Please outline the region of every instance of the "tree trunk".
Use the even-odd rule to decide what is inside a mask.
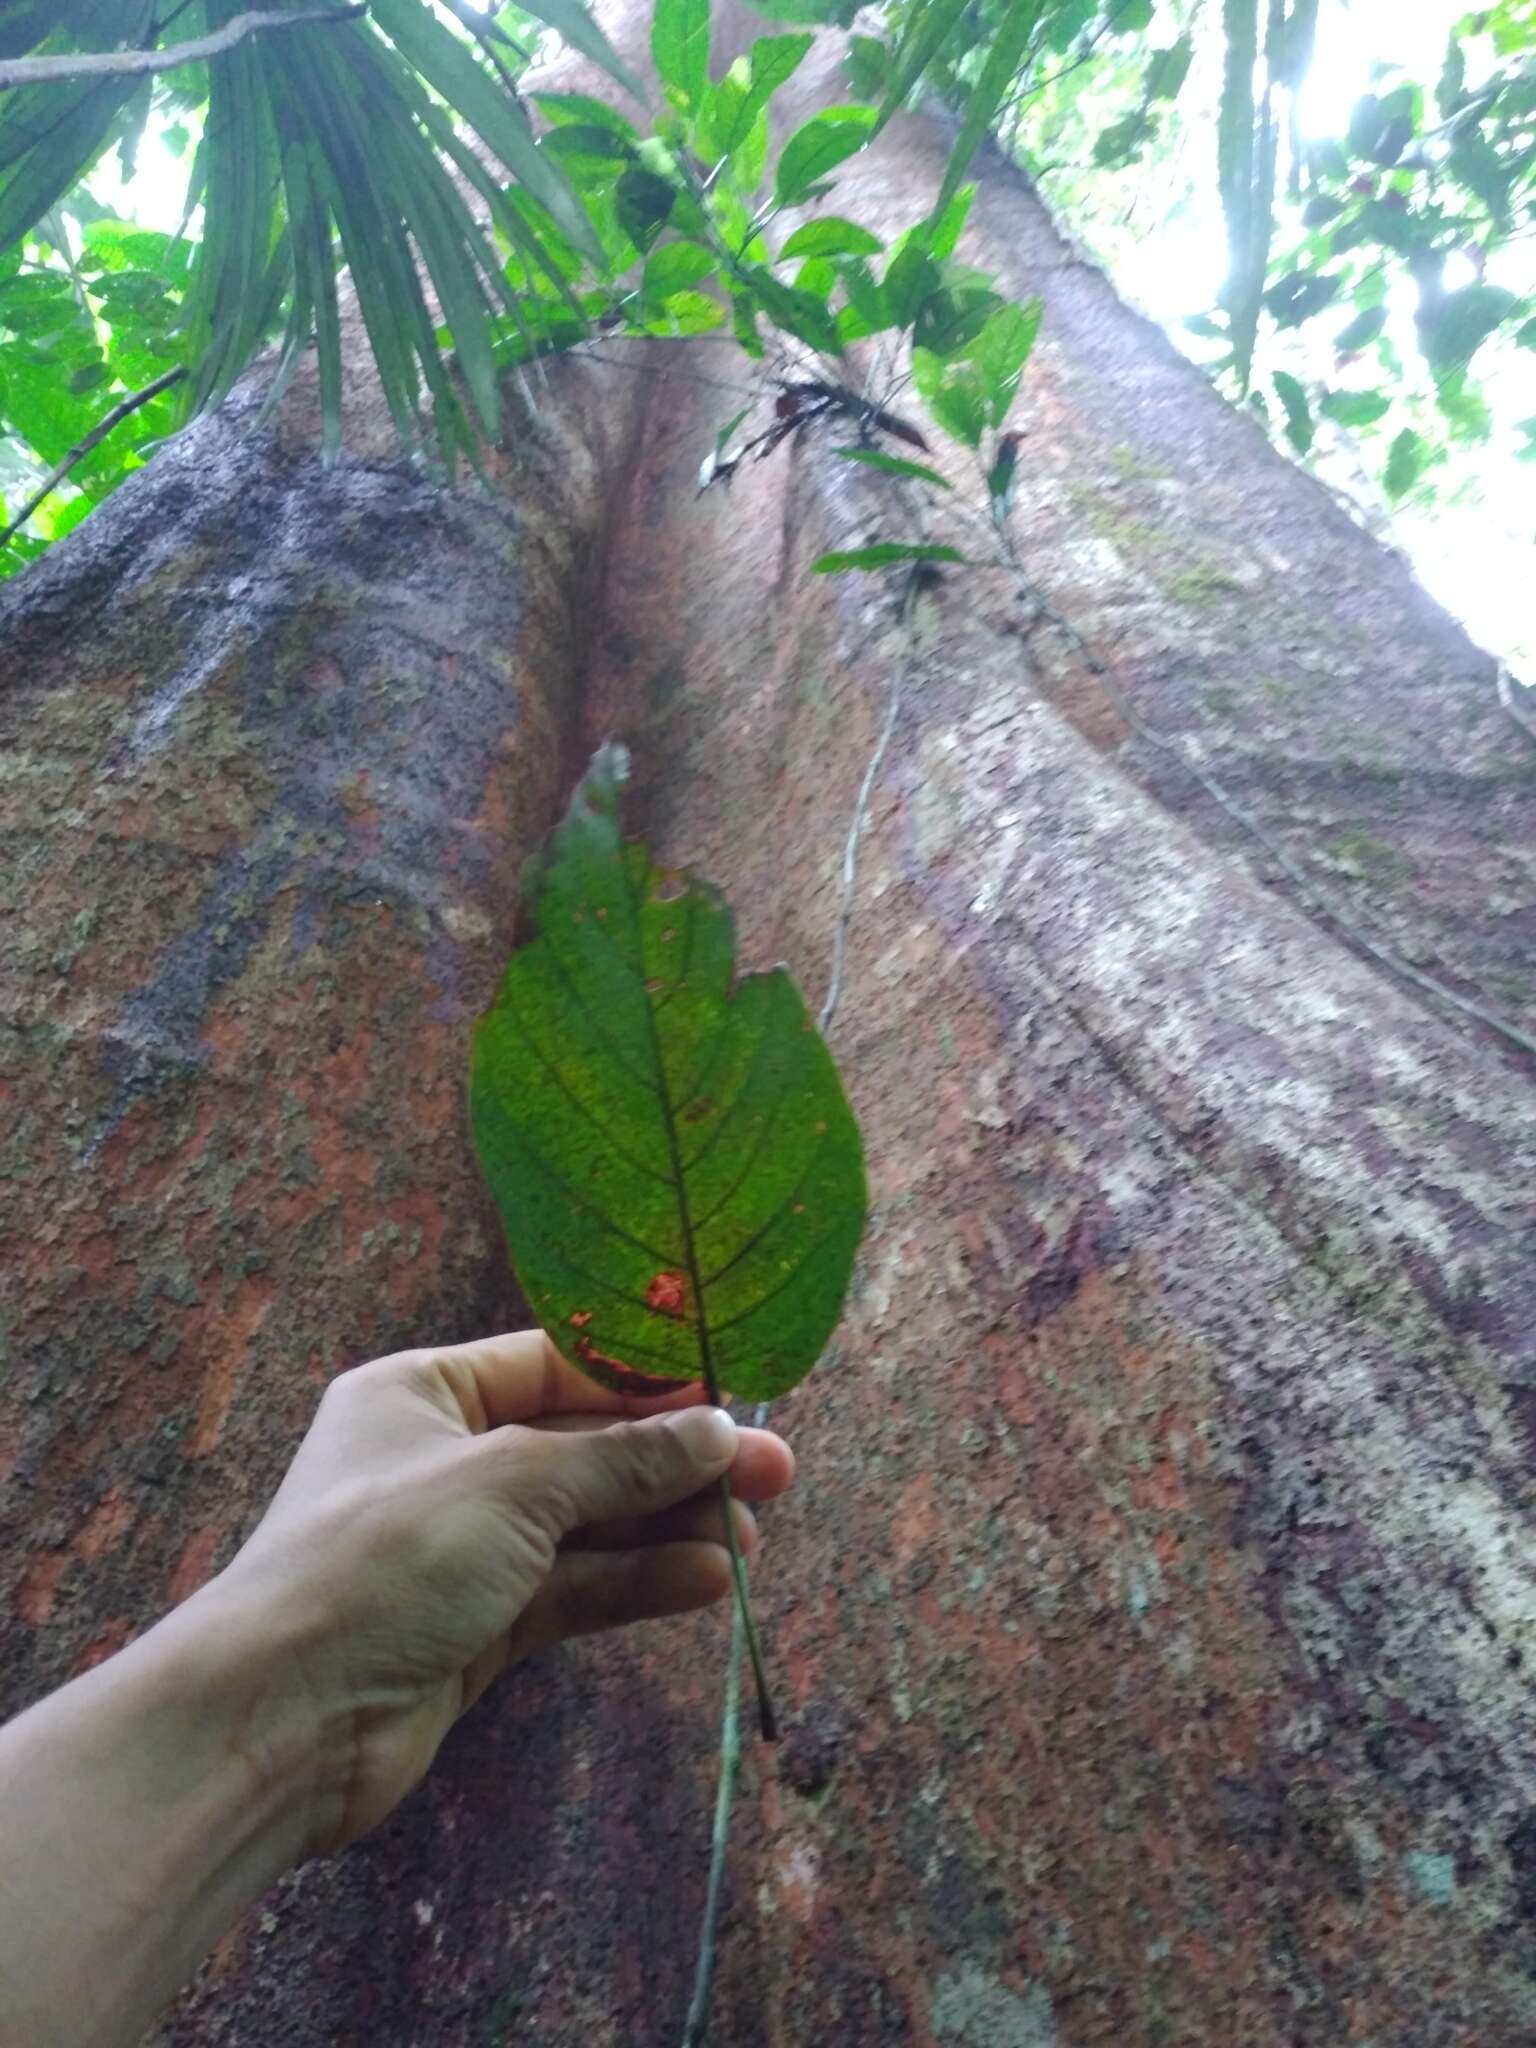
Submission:
[[[327,474],[307,447],[302,393],[277,434],[251,432],[252,396],[195,428],[0,598],[8,867],[2,1032],[8,1359],[0,1402],[5,1709],[109,1652],[228,1558],[273,1488],[327,1374],[367,1354],[477,1332],[518,1313],[463,1123],[466,1036],[509,944],[519,869],[593,740],[617,728],[636,746],[645,828],[730,892],[748,965],[783,957],[820,994],[839,910],[843,834],[895,688],[895,733],[864,830],[834,1042],[865,1128],[875,1206],[843,1332],[784,1415],[803,1477],[770,1525],[760,1598],[789,1733],[745,1773],[714,2037],[721,2046],[1514,2048],[1536,2037],[1536,1809],[1530,1460],[1536,1417],[1536,1156],[1528,1053],[1360,946],[1361,940],[1532,1032],[1536,755],[1497,709],[1490,665],[1415,584],[1064,245],[1014,173],[986,164],[966,254],[1048,308],[1024,397],[1019,530],[1028,580],[1081,630],[1091,662],[992,572],[953,572],[905,629],[878,583],[807,579],[816,552],[894,528],[888,492],[807,439],[701,499],[693,477],[730,401],[658,345],[644,373],[568,361],[488,492],[435,486],[357,427],[349,460]],[[667,2048],[679,2036],[700,1910],[726,1624],[716,1615],[521,1668],[456,1732],[431,1780],[369,1844],[298,1873],[228,1938],[157,2039],[169,2045]],[[912,118],[845,174],[845,211],[902,225],[933,191],[946,137]],[[1174,749],[1127,726],[1098,666]]]

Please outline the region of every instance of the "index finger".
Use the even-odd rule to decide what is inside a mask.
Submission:
[[[509,1333],[431,1351],[431,1358],[456,1396],[468,1425],[478,1432],[552,1413],[585,1413],[609,1417],[640,1417],[704,1400],[704,1388],[697,1383],[652,1396],[612,1391],[591,1380],[566,1361],[541,1329]]]

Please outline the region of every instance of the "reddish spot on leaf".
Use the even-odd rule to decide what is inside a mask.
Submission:
[[[667,987],[665,980],[659,977],[653,977],[646,982],[645,987],[647,993],[653,995],[662,993]]]
[[[606,906],[598,906],[595,910],[594,915],[598,921],[606,921],[608,914]]]
[[[585,914],[582,910],[578,909],[572,913],[572,923],[578,923],[584,921]]]
[[[661,1271],[653,1278],[646,1290],[645,1299],[647,1306],[655,1312],[680,1320],[684,1317],[687,1298],[687,1282],[685,1274],[673,1271]]]
[[[675,1391],[689,1384],[688,1380],[664,1379],[636,1371],[621,1361],[597,1349],[588,1338],[578,1338],[575,1348],[581,1364],[599,1382],[617,1391],[644,1396],[658,1396]]]
[[[712,1098],[705,1096],[698,1098],[682,1112],[683,1120],[693,1124],[711,1115],[716,1107]]]
[[[579,1310],[572,1313],[569,1319],[571,1326],[581,1330],[589,1325],[593,1318],[593,1312],[589,1310]]]
[[[797,1214],[801,1214],[805,1213],[805,1204],[797,1202],[793,1206],[792,1213]]]
[[[676,928],[670,926],[663,929],[660,934],[660,939],[664,942],[668,942],[674,940],[676,936]]]
[[[653,899],[659,902],[668,903],[678,900],[686,894],[688,885],[685,877],[678,874],[669,874],[662,879],[653,892]]]

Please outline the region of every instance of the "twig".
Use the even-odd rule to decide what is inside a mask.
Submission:
[[[779,1730],[768,1684],[765,1664],[751,1606],[747,1566],[735,1531],[732,1493],[728,1474],[719,1483],[725,1518],[726,1541],[735,1583],[737,1616],[742,1626],[756,1684],[761,1736],[764,1741],[777,1742]]]
[[[726,1692],[722,1717],[719,1771],[711,1840],[711,1858],[694,1984],[683,2035],[682,2048],[701,2048],[706,2037],[717,1950],[717,1941],[736,1776],[742,1752],[739,1721],[742,1665],[745,1636],[742,1608],[738,1602],[733,1611]]]
[[[366,14],[367,0],[352,0],[352,4],[333,5],[296,10],[252,10],[238,15],[219,30],[184,43],[163,48],[107,52],[78,52],[0,61],[0,90],[103,76],[127,76],[161,72],[226,53],[253,33],[321,22],[341,22]]]
[[[0,547],[4,547],[75,467],[101,443],[121,422],[161,393],[185,379],[188,373],[186,366],[178,365],[138,392],[121,401],[61,460],[42,485],[24,505],[10,524],[0,531]]]

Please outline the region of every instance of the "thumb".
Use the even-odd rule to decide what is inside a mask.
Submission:
[[[714,1406],[695,1406],[597,1430],[570,1434],[538,1433],[539,1461],[529,1472],[523,1503],[544,1519],[557,1539],[585,1524],[653,1513],[686,1499],[728,1471],[738,1449],[738,1428],[728,1413]]]

